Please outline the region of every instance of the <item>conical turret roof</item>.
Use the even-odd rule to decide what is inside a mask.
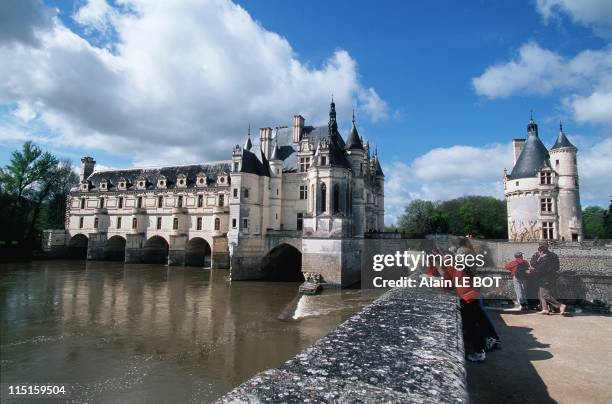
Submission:
[[[345,145],[346,150],[364,150],[363,145],[357,130],[355,123],[355,115],[353,110],[352,126]]]
[[[560,131],[555,143],[551,149],[551,150],[563,148],[572,148],[576,149],[576,148],[569,140],[565,135],[563,131],[562,125],[560,123]]]
[[[510,179],[526,178],[534,176],[544,165],[548,164],[549,154],[547,149],[537,135],[537,131],[531,130],[518,159],[510,175]]]

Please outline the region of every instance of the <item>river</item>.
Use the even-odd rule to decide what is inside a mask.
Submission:
[[[1,305],[0,366],[2,383],[54,383],[67,385],[71,393],[67,399],[72,402],[137,403],[171,403],[210,402],[262,370],[278,366],[330,331],[377,297],[381,292],[331,289],[318,296],[297,296],[298,283],[260,282],[227,282],[228,271],[185,267],[170,267],[159,265],[128,265],[112,262],[70,261],[35,261],[30,263],[0,264],[0,299]]]

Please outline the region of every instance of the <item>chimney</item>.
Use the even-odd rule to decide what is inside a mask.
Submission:
[[[512,143],[513,149],[513,160],[514,158],[513,164],[517,164],[516,163],[520,155],[525,142],[525,139],[513,139]]]
[[[294,115],[293,120],[293,142],[298,144],[301,140],[302,131],[304,126],[305,119],[300,115]]]
[[[83,157],[81,160],[82,166],[81,164],[80,177],[80,181],[82,182],[86,181],[89,176],[93,173],[96,162],[92,157]]]
[[[271,127],[268,127],[264,128],[260,128],[260,144],[261,150],[268,159],[271,153],[272,139],[272,135],[273,131]]]

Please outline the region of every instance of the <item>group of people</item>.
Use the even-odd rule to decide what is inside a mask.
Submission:
[[[525,260],[522,252],[515,253],[514,260],[504,266],[506,269],[511,271],[516,295],[516,304],[520,306],[521,310],[528,310],[528,297],[527,290],[537,286],[538,292],[540,314],[549,315],[557,311],[562,315],[568,314],[566,305],[559,302],[553,295],[554,288],[559,275],[559,258],[554,252],[550,251],[547,242],[541,242],[536,252],[529,261]]]
[[[501,340],[489,316],[484,308],[483,299],[479,289],[472,285],[473,268],[457,269],[452,266],[428,266],[425,273],[426,276],[438,276],[451,281],[460,300],[460,308],[463,328],[466,333],[466,337],[472,347],[473,351],[466,356],[469,361],[482,362],[486,359],[486,352],[502,348]],[[566,315],[566,306],[555,299],[552,292],[558,277],[559,267],[559,258],[554,252],[550,251],[547,243],[543,242],[538,245],[538,250],[529,261],[525,260],[522,252],[516,252],[514,260],[505,266],[512,274],[518,304],[522,310],[528,310],[528,296],[526,292],[528,287],[535,286],[539,288],[540,314],[552,314],[554,310]],[[449,252],[456,255],[476,254],[470,246],[469,237],[461,237],[459,241],[459,248],[450,247]],[[440,253],[436,248],[432,253]]]

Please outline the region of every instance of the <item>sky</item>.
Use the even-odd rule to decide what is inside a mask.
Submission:
[[[83,155],[93,156],[102,168],[194,163],[231,158],[232,145],[244,143],[248,127],[290,125],[293,114],[302,114],[310,125],[326,123],[332,93],[336,102],[341,131],[346,138],[354,107],[359,131],[377,150],[385,172],[386,224],[393,224],[411,199],[444,200],[465,195],[488,195],[503,198],[502,173],[512,168],[511,139],[525,136],[531,110],[547,147],[554,143],[561,120],[566,134],[579,149],[578,158],[582,206],[608,206],[612,192],[612,4],[609,0],[455,1],[382,1],[184,0],[180,1],[154,0],[7,0],[0,2],[0,165],[5,165],[16,148],[27,139],[76,164]]]

